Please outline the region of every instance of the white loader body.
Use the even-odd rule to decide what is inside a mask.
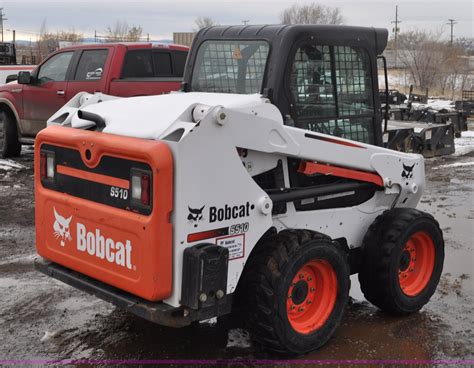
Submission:
[[[363,238],[369,225],[385,210],[395,207],[415,207],[425,189],[423,156],[404,153],[284,125],[280,110],[261,95],[244,95],[194,92],[135,98],[112,98],[102,95],[79,94],[54,115],[47,123],[83,128],[91,127],[95,124],[78,118],[76,111],[81,110],[97,114],[105,120],[104,133],[154,140],[162,140],[168,144],[173,154],[174,168],[174,208],[171,220],[173,227],[173,293],[163,302],[176,307],[180,305],[183,262],[183,251],[188,247],[205,242],[229,247],[227,293],[232,293],[236,288],[246,261],[259,239],[273,226],[278,231],[288,228],[309,229],[329,235],[333,239],[344,238],[350,249],[361,247]],[[375,174],[381,178],[381,188],[368,200],[356,206],[305,211],[296,211],[293,202],[289,201],[285,213],[272,215],[273,200],[251,177],[275,168],[280,163],[283,167],[285,188],[291,188],[287,167],[289,158],[297,158],[311,163],[328,164],[330,176],[331,168],[346,169],[352,173]],[[335,196],[319,196],[312,201],[322,201]],[[246,149],[246,155],[239,155],[238,149]],[[341,197],[349,194],[339,193]]]

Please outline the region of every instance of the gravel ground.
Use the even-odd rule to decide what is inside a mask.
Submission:
[[[33,150],[27,147],[20,158],[12,160],[0,160],[0,296],[0,359],[229,359],[274,358],[254,349],[239,322],[230,317],[221,319],[216,323],[202,323],[181,329],[173,329],[155,325],[118,309],[109,304],[40,274],[32,268],[35,255],[34,239]],[[444,270],[438,290],[428,305],[418,313],[402,318],[395,318],[381,312],[364,300],[359,288],[357,277],[352,278],[351,301],[341,327],[325,347],[300,359],[474,359],[474,324],[472,310],[474,299],[473,267],[474,211],[473,200],[474,136],[468,136],[457,141],[459,154],[427,160],[427,188],[419,206],[421,210],[432,213],[440,222],[446,240],[446,257]]]

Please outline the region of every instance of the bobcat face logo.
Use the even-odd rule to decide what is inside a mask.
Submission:
[[[194,223],[194,227],[196,227],[198,226],[198,222],[202,220],[203,218],[203,209],[206,207],[204,206],[199,209],[195,209],[188,206],[189,213],[187,219],[193,223]]]
[[[408,166],[404,164],[403,165],[403,170],[401,175],[403,179],[404,178],[409,179],[413,177],[413,169],[415,165],[414,163],[412,166]]]
[[[54,235],[55,239],[60,239],[60,244],[63,248],[65,245],[65,241],[67,240],[71,242],[72,238],[70,234],[70,223],[72,219],[72,216],[66,219],[57,212],[55,208],[54,207],[54,211],[55,221],[53,225]]]

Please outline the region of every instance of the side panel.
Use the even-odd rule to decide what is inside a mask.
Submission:
[[[110,89],[108,94],[116,96],[127,97],[151,95],[157,95],[179,90],[181,83],[181,78],[153,78],[149,80],[137,79],[127,79],[115,80],[110,83]]]
[[[173,173],[173,161],[171,152],[165,143],[158,141],[147,141],[101,133],[55,126],[50,126],[38,135],[35,147],[36,245],[38,253],[44,258],[151,301],[162,300],[170,295],[172,283],[172,226],[169,221],[172,209]],[[151,174],[152,211],[139,211],[112,198],[112,187],[128,189],[131,197],[131,182],[128,171],[135,165],[140,170],[148,167]],[[40,177],[41,152],[49,152],[55,155],[55,178],[47,182]],[[115,164],[100,164],[106,160]],[[63,152],[76,152],[68,155]]]

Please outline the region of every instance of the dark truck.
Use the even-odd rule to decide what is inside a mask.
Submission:
[[[180,88],[189,47],[174,44],[130,43],[111,43],[74,46],[61,49],[52,54],[32,72],[20,72],[16,83],[0,86],[0,157],[16,156],[20,154],[22,144],[32,144],[37,133],[45,127],[48,118],[79,92],[83,91],[92,93],[97,92],[124,97],[163,94]]]

